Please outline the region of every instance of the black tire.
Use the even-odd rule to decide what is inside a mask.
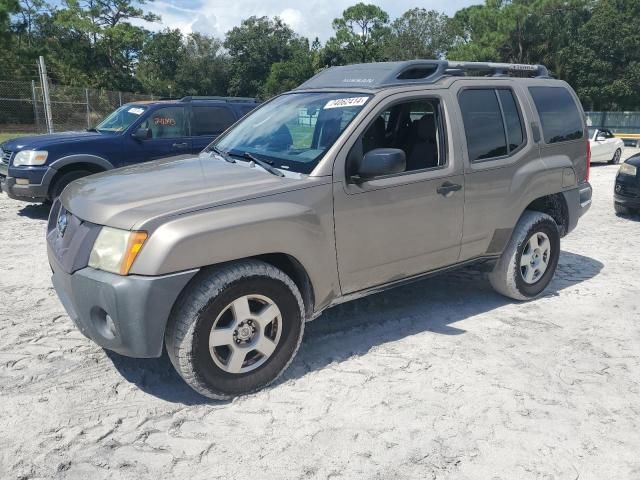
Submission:
[[[93,174],[94,173],[89,171],[83,170],[74,170],[67,172],[60,175],[55,178],[49,190],[49,200],[52,202],[61,195],[66,186],[73,181]]]
[[[613,157],[612,158],[608,163],[611,164],[619,164],[620,162],[622,152],[620,148],[617,148],[615,152]]]
[[[256,391],[272,383],[289,365],[295,356],[302,340],[305,318],[302,297],[294,282],[280,270],[265,262],[249,260],[230,264],[226,266],[202,272],[185,288],[171,314],[165,336],[165,341],[170,360],[179,374],[189,386],[204,396],[218,400],[227,399]],[[259,366],[253,370],[242,373],[230,373],[217,364],[209,345],[209,337],[215,322],[224,314],[235,300],[249,295],[260,295],[272,300],[281,313],[281,332],[273,353]]]
[[[540,295],[550,282],[556,270],[560,252],[560,236],[557,224],[549,215],[539,212],[526,210],[519,220],[508,244],[489,276],[490,283],[497,292],[507,297],[517,300],[528,300]],[[528,283],[524,278],[522,269],[527,267],[520,267],[523,253],[533,235],[539,233],[543,234],[549,239],[550,249],[548,255],[546,270],[534,283]]]

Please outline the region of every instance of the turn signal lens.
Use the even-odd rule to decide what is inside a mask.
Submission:
[[[120,275],[128,275],[129,272],[138,254],[141,250],[147,238],[147,232],[132,232],[129,239],[125,255],[120,268]]]

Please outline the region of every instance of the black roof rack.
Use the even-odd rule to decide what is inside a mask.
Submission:
[[[369,63],[365,64],[356,64],[329,68],[322,71],[301,85],[297,89],[356,87],[371,89],[408,84],[432,84],[444,77],[453,76],[492,76],[496,77],[513,76],[535,78],[551,78],[546,67],[542,65],[535,65],[483,62],[473,62],[438,60],[412,60],[410,61]]]
[[[251,97],[235,97],[213,96],[185,96],[178,101],[184,102],[188,102],[200,100],[218,101],[223,102],[246,103],[258,103],[258,99]]]

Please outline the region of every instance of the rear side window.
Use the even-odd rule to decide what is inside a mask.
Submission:
[[[521,117],[511,90],[507,89],[469,89],[461,92],[459,98],[465,129],[469,159],[473,162],[485,160],[509,155],[524,144],[524,138]]]
[[[545,142],[549,144],[579,139],[583,137],[583,125],[582,116],[573,98],[567,89],[562,87],[529,87],[530,93],[533,99],[540,118]]]
[[[221,106],[193,106],[193,117],[192,136],[215,135],[220,134],[235,122],[235,117],[229,108]]]

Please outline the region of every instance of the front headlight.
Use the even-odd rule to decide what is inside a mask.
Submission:
[[[129,271],[142,247],[147,238],[147,233],[139,231],[129,231],[108,227],[103,227],[95,241],[90,255],[89,262],[90,267],[122,275],[128,275]]]
[[[13,166],[29,166],[42,165],[46,162],[48,155],[48,151],[43,151],[23,150],[16,154],[13,160]]]
[[[620,174],[623,174],[632,176],[636,176],[637,172],[637,167],[633,165],[627,163],[623,163],[620,168],[619,171]]]

